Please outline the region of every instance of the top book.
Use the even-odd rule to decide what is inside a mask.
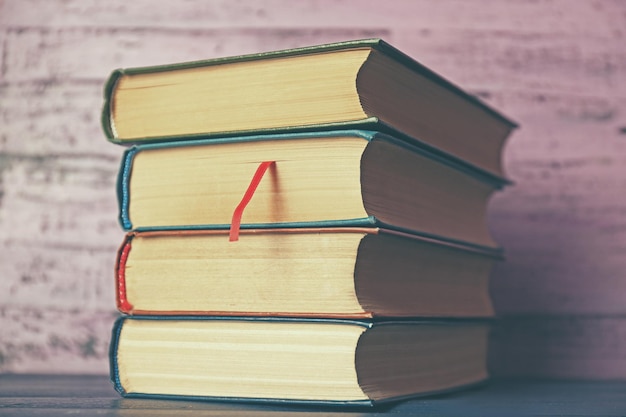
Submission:
[[[303,131],[333,130],[339,128],[354,128],[376,130],[404,137],[427,148],[465,162],[499,177],[504,177],[501,158],[503,144],[516,124],[479,100],[380,39],[366,39],[270,52],[167,65],[114,70],[106,84],[102,123],[108,139],[117,143],[130,143],[252,134]]]

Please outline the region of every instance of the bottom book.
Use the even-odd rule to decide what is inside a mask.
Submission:
[[[127,397],[187,398],[237,401],[284,402],[321,404],[368,405],[421,395],[439,393],[483,382],[487,379],[487,350],[489,326],[487,322],[453,320],[445,321],[386,321],[380,322],[349,320],[318,319],[142,316],[120,318],[114,326],[111,347],[111,377],[117,391]]]

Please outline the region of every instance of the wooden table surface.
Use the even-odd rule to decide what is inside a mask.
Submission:
[[[238,404],[211,402],[132,399],[123,399],[113,390],[106,376],[7,375],[0,375],[0,416],[137,416],[268,416],[272,415],[289,416],[381,416],[388,415],[461,416],[465,417],[478,416],[626,416],[626,381],[616,382],[552,381],[510,380],[492,381],[487,385],[453,394],[417,399],[375,409],[318,408]]]

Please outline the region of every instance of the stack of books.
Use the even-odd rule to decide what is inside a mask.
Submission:
[[[507,184],[501,164],[502,146],[516,124],[380,39],[369,39],[212,60],[114,71],[106,87],[103,126],[111,142],[130,145],[123,155],[118,187],[120,222],[127,232],[116,264],[117,302],[122,315],[114,326],[111,347],[111,376],[117,390],[125,396],[343,404],[369,404],[455,389],[485,381],[489,319],[494,316],[488,286],[490,269],[503,252],[490,235],[486,221],[486,207],[492,194]]]

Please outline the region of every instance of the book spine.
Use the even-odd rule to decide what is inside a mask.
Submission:
[[[117,358],[117,354],[120,336],[124,321],[124,317],[119,317],[114,323],[112,330],[111,341],[109,347],[109,361],[110,373],[109,371],[110,378],[115,390],[120,394],[124,396],[126,393],[121,383],[119,375],[119,371]]]
[[[316,221],[294,222],[272,223],[242,223],[240,226],[242,231],[257,229],[261,230],[278,229],[295,229],[330,228],[340,227],[359,228],[377,227],[380,223],[373,215],[368,217],[340,220]],[[131,230],[144,233],[149,232],[181,232],[211,230],[230,230],[231,224],[199,224],[197,225],[171,226],[141,226]]]
[[[133,314],[133,307],[127,298],[125,273],[126,269],[126,263],[132,247],[132,241],[135,235],[132,232],[126,235],[123,243],[118,251],[115,269],[116,283],[116,297],[117,307],[120,312],[124,314]]]
[[[132,166],[134,155],[139,151],[135,146],[125,151],[121,162],[121,166],[119,170],[117,182],[117,190],[119,214],[119,221],[123,229],[127,231],[132,230],[133,226],[129,215],[130,193],[130,178],[132,170]]]
[[[115,70],[110,75],[104,86],[103,94],[104,98],[104,101],[101,114],[101,126],[106,138],[113,143],[119,143],[116,137],[111,110],[112,101],[115,90],[115,87],[118,81],[123,74],[123,70]]]

